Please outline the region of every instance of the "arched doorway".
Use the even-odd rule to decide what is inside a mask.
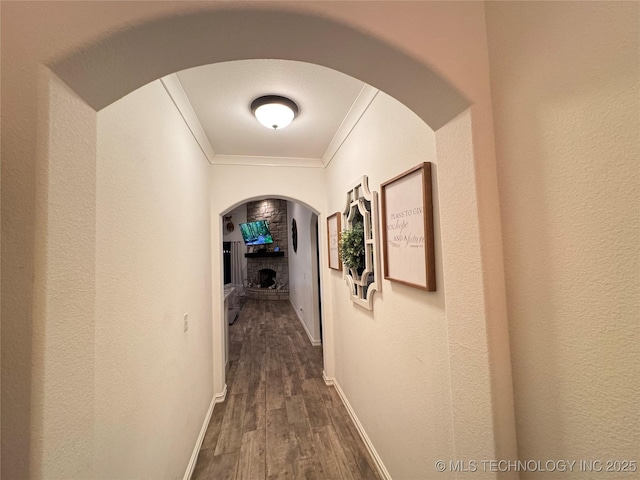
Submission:
[[[79,103],[51,109],[51,123],[42,124],[41,137],[50,140],[42,155],[43,166],[56,165],[59,158],[66,157],[69,167],[82,169],[91,153],[92,126],[67,123],[69,118],[90,118],[96,111],[136,88],[160,76],[187,67],[220,61],[249,58],[284,58],[320,64],[348,73],[387,92],[409,107],[436,131],[439,157],[443,167],[440,178],[444,204],[451,214],[443,226],[444,261],[447,272],[447,311],[450,316],[450,355],[456,366],[452,374],[452,403],[458,407],[452,423],[476,427],[491,433],[480,448],[459,429],[455,447],[470,458],[478,457],[474,452],[490,452],[498,444],[514,446],[509,428],[499,431],[492,426],[505,423],[492,420],[501,415],[495,405],[509,403],[507,371],[495,376],[487,360],[490,349],[494,360],[504,358],[505,350],[491,334],[502,331],[500,274],[491,269],[482,269],[496,253],[491,240],[498,234],[489,219],[497,201],[492,186],[491,156],[486,149],[487,136],[491,136],[490,119],[486,104],[467,112],[470,102],[422,60],[406,55],[404,47],[411,47],[407,38],[402,49],[363,31],[346,12],[344,22],[321,15],[274,9],[223,9],[214,5],[211,10],[168,17],[160,20],[135,22],[134,27],[111,34],[68,55],[59,49],[59,60],[47,63],[67,85],[53,87],[48,93],[55,94],[55,88],[71,87],[94,111]],[[56,257],[65,247],[65,239],[56,237],[46,216],[37,218],[36,226],[50,247],[48,256],[35,258],[36,292],[34,296],[33,345],[27,345],[28,354],[35,357],[34,386],[44,392],[33,403],[36,418],[32,425],[39,439],[32,451],[35,468],[48,464],[46,425],[54,421],[45,407],[56,394],[46,380],[45,364],[73,368],[60,360],[65,350],[64,331],[58,338],[41,335],[62,312],[47,304],[42,290],[55,294],[57,273],[70,274],[86,263],[91,265],[94,254],[89,250],[71,262],[59,265]],[[67,187],[51,178],[37,204],[47,212],[73,217],[66,204],[52,205],[49,201]],[[68,401],[68,408],[84,409],[85,399],[93,394],[91,386],[81,386]],[[479,368],[475,358],[467,358],[463,351],[471,344],[476,346],[485,360]],[[91,320],[91,292],[87,292],[80,309]],[[92,364],[91,349],[78,355],[73,364]],[[433,52],[427,55],[436,66],[444,68],[447,60]],[[289,190],[296,199],[308,195],[302,186],[294,185]],[[219,49],[201,48],[203,44],[224,46]],[[86,200],[91,203],[91,186],[89,181]],[[83,341],[92,344],[89,328]],[[214,284],[214,303],[221,304]],[[474,398],[474,408],[470,408],[466,398]],[[495,439],[503,436],[511,441],[501,442]],[[80,450],[77,455],[84,458],[88,453]],[[46,351],[46,358],[35,354]],[[86,187],[86,179],[77,178]],[[501,388],[493,389],[495,381]],[[91,181],[91,169],[86,172]]]
[[[290,302],[307,334],[311,343],[316,346],[321,344],[321,270],[318,266],[320,252],[317,239],[318,210],[294,198],[255,192],[255,196],[242,200],[234,205],[222,208],[220,237],[223,241],[223,267],[220,272],[213,271],[214,276],[227,276],[227,261],[224,254],[231,260],[232,255],[244,255],[234,267],[237,271],[220,282],[220,286],[226,291],[228,287],[234,289],[234,302],[238,295],[250,298],[270,298],[274,300],[286,300]],[[282,253],[282,257],[251,257],[252,253],[247,254],[239,227],[241,222],[249,222],[264,219],[271,230],[273,243],[265,246],[265,250],[271,250],[275,248]],[[299,238],[297,248],[293,248],[291,229],[292,222],[297,219]],[[228,323],[232,323],[232,319],[223,323],[224,338],[228,338]],[[232,222],[235,216],[235,223],[233,231],[229,232],[225,218]],[[226,244],[235,243],[230,249],[239,248],[240,252],[226,252]],[[216,243],[212,243],[213,255],[219,250]],[[229,308],[223,305],[223,313],[229,314]],[[267,284],[263,284],[264,275],[268,275]],[[214,342],[218,342],[218,337],[214,331]],[[273,290],[267,288],[274,284]],[[221,361],[226,364],[228,359]],[[307,221],[302,221],[301,216]]]

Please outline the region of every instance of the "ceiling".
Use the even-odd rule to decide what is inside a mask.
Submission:
[[[352,77],[318,65],[284,60],[243,60],[208,65],[185,70],[163,78],[162,82],[211,163],[228,164],[251,164],[292,165],[322,167],[328,164],[376,95],[377,90]],[[251,115],[250,104],[253,99],[266,94],[282,95],[295,101],[300,109],[298,115],[288,128],[276,131],[265,128]]]

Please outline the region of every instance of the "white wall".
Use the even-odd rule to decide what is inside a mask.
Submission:
[[[426,478],[433,469],[435,460],[455,458],[448,343],[440,237],[440,212],[438,190],[438,166],[434,165],[434,209],[437,292],[431,293],[382,280],[382,293],[374,293],[374,311],[368,311],[351,303],[347,285],[340,271],[328,270],[329,285],[334,301],[333,305],[336,379],[356,412],[392,477],[397,479]],[[361,120],[327,169],[328,213],[342,212],[348,186],[364,174],[369,175],[370,189],[378,191],[381,183],[424,161],[436,162],[434,133],[421,120],[405,107],[383,93],[379,93]]]
[[[314,303],[314,289],[317,290],[317,269],[313,268],[316,256],[315,225],[311,223],[317,221],[317,216],[309,209],[295,202],[287,202],[287,223],[289,227],[289,247],[288,251],[289,259],[289,299],[302,323],[312,343],[320,344],[320,337],[317,298]],[[293,218],[297,223],[298,240],[297,252],[294,252],[290,231]]]
[[[640,442],[640,321],[639,259],[640,231],[640,108],[640,5],[636,2],[490,2],[487,11],[504,245],[518,438],[520,458],[637,459]],[[574,478],[570,475],[554,474],[555,478]],[[537,478],[536,474],[522,474],[522,478]],[[616,478],[635,477],[604,473]]]
[[[95,478],[179,478],[183,476],[213,395],[210,226],[209,197],[209,165],[160,82],[156,81],[139,89],[98,113],[96,200],[96,313],[95,348]],[[183,313],[189,314],[188,332],[183,331]]]

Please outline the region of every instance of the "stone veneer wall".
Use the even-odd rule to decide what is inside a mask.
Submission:
[[[287,290],[286,298],[288,298],[288,285],[289,281],[288,260],[288,236],[287,213],[287,204],[286,200],[274,199],[266,199],[247,203],[247,221],[267,220],[273,239],[273,243],[266,246],[269,251],[273,251],[274,247],[278,247],[285,253],[284,257],[254,258],[247,258],[247,281],[252,284],[259,283],[259,270],[266,268],[270,268],[276,272],[276,282]]]

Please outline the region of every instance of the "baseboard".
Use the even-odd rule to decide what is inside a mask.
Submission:
[[[392,480],[390,475],[367,434],[344,393],[336,379],[327,377],[323,370],[323,378],[326,384],[334,386],[347,410],[359,433],[362,439],[375,463],[379,473],[384,480]]]
[[[221,403],[225,401],[227,393],[227,386],[225,382],[225,384],[222,392],[214,395],[213,400],[214,403]]]
[[[305,331],[310,341],[313,346],[319,346],[323,343],[319,340],[314,339],[309,330],[306,324],[302,318],[298,310],[290,299],[289,299],[291,304]]]
[[[182,480],[190,480],[191,477],[195,468],[199,452],[207,430],[210,421],[214,406],[216,402],[216,397],[214,396],[211,401],[208,411],[206,415],[199,435],[197,440],[184,476]],[[226,387],[225,392],[226,394]]]

